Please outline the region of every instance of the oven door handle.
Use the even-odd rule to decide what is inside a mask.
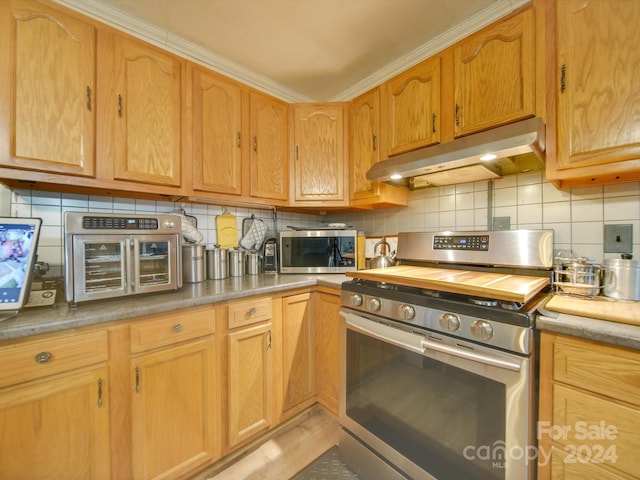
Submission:
[[[441,353],[449,354],[457,357],[485,364],[518,372],[521,370],[521,364],[516,362],[512,362],[504,359],[498,358],[473,351],[434,342],[427,339],[422,339],[421,344],[427,351],[430,350],[437,351]]]
[[[368,320],[353,314],[349,313],[345,316],[348,328],[370,336],[384,342],[392,344],[398,347],[424,355],[426,351],[426,347],[421,344],[422,337],[382,324]],[[414,344],[408,343],[413,341]]]

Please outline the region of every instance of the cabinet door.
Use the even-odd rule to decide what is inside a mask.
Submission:
[[[294,161],[295,195],[295,201],[318,201],[345,200],[345,172],[343,104],[303,104],[294,106],[295,163]]]
[[[194,155],[193,189],[218,193],[241,195],[241,167],[242,163],[241,132],[241,106],[242,90],[239,84],[225,79],[213,73],[194,67],[192,71],[193,107],[193,131]]]
[[[114,179],[124,180],[168,186],[180,186],[181,178],[180,164],[181,160],[182,106],[182,62],[176,58],[151,46],[118,36],[114,40],[116,98],[113,99],[112,107],[116,110],[114,132],[115,137],[114,154]]]
[[[440,88],[441,62],[440,57],[433,57],[411,68],[395,77],[384,84],[383,116],[385,123],[387,143],[386,149],[387,155],[393,155],[413,150],[428,145],[439,143],[440,139]]]
[[[379,146],[380,100],[379,90],[375,89],[353,100],[350,107],[350,147],[349,151],[350,159],[350,191],[351,199],[357,199],[363,197],[371,197],[374,186],[372,182],[366,178],[366,172],[380,159]]]
[[[288,107],[285,103],[251,91],[250,96],[250,142],[251,188],[250,195],[254,197],[281,200],[288,200],[289,176],[289,166],[287,150]]]
[[[534,115],[535,101],[535,68],[534,13],[532,8],[506,21],[500,22],[462,42],[454,51],[455,99],[455,135],[460,136],[507,123]]]
[[[210,338],[140,356],[131,360],[132,414],[133,473],[135,479],[174,478],[187,471],[217,458],[219,449],[216,433],[217,403],[215,399],[214,344]]]
[[[282,342],[283,358],[283,412],[301,404],[315,395],[316,391],[315,366],[315,327],[312,312],[311,293],[305,293],[282,298],[282,324],[283,338]]]
[[[605,0],[564,0],[556,2],[557,14],[557,139],[557,168],[568,168],[592,165],[604,165],[640,157],[640,117],[637,106],[640,101],[640,89],[638,85],[638,72],[640,68],[640,30],[637,26],[640,19],[640,3],[633,1]]]
[[[338,415],[339,363],[339,296],[323,293],[317,293],[316,314],[316,361],[317,391],[318,401],[336,415]]]
[[[91,25],[35,2],[25,1],[3,1],[0,7],[0,74],[5,78],[0,83],[0,158],[4,166],[84,176],[94,176],[95,172],[95,30]]]
[[[109,438],[109,409],[107,396],[107,368],[97,368],[54,376],[42,381],[36,381],[0,390],[0,479],[12,480],[19,479],[110,479]]]
[[[272,353],[272,324],[269,322],[231,332],[228,335],[229,359],[228,386],[228,438],[230,448],[269,428],[272,422],[273,398]]]

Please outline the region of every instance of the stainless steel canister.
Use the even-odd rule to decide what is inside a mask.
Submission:
[[[603,294],[608,297],[624,300],[640,301],[640,262],[626,258],[621,259],[610,259],[604,261],[605,269]]]
[[[205,267],[205,254],[206,246],[203,244],[182,244],[182,269],[183,283],[197,283],[206,280]]]
[[[230,276],[235,277],[239,277],[244,275],[245,271],[245,264],[244,251],[236,249],[231,249],[228,251],[229,259],[229,272]]]
[[[261,271],[261,255],[256,251],[249,251],[246,256],[246,273],[250,275],[258,275]]]
[[[227,278],[229,274],[228,263],[228,255],[227,250],[216,247],[207,250],[207,275],[208,279],[220,279]]]

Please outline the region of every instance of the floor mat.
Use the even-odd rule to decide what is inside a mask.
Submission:
[[[356,480],[360,478],[358,475],[351,471],[341,459],[338,447],[334,446],[326,452],[290,480],[344,480],[342,479]]]

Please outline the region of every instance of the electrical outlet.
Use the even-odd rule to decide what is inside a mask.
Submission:
[[[493,217],[493,230],[510,230],[510,217],[506,216],[508,217]]]
[[[604,225],[604,253],[632,253],[632,231],[633,227],[632,224],[614,224],[612,225]]]

